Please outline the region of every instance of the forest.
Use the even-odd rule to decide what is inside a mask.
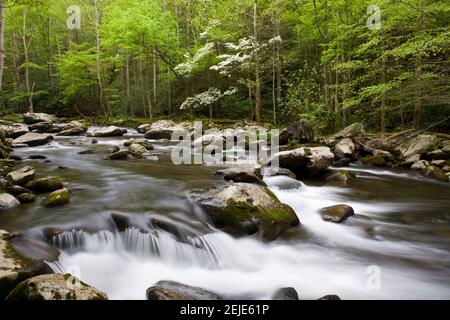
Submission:
[[[362,121],[371,131],[380,131],[412,128],[421,129],[450,116],[450,4],[443,0],[160,0],[1,0],[0,49],[0,102],[2,113],[45,112],[67,117],[114,117],[160,119],[192,119],[197,118],[247,120],[279,126],[293,119],[305,119],[321,132],[334,132],[356,121]],[[436,129],[445,130],[449,125],[443,122]]]

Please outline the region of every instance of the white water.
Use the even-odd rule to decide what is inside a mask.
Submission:
[[[298,183],[287,177],[272,177],[265,180],[281,201],[293,207],[300,219],[307,234],[312,239],[267,244],[255,239],[235,239],[221,232],[190,239],[194,246],[178,242],[170,235],[163,232],[143,234],[133,228],[123,234],[104,232],[92,235],[82,232],[64,235],[76,250],[65,250],[59,262],[52,265],[55,271],[64,272],[76,266],[82,280],[106,292],[110,299],[144,299],[146,289],[161,280],[170,280],[206,288],[228,296],[267,299],[277,289],[284,286],[292,286],[298,291],[301,299],[316,299],[327,294],[337,294],[344,299],[448,299],[450,295],[448,278],[434,277],[419,269],[387,262],[381,257],[419,258],[424,261],[443,263],[448,260],[448,251],[440,251],[417,242],[391,241],[380,238],[371,238],[361,229],[351,225],[323,222],[318,213],[319,208],[341,203],[346,189],[329,187],[313,187],[302,184],[292,189]],[[358,213],[373,217],[400,209],[398,203],[346,202]],[[369,275],[366,268],[373,265],[380,267],[380,288],[368,287]],[[388,223],[378,222],[383,227],[389,227]],[[290,189],[283,189],[283,185],[291,185]]]

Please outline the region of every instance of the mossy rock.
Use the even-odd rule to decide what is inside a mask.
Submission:
[[[64,188],[53,192],[48,195],[45,199],[43,203],[45,207],[56,207],[65,205],[69,203],[70,199],[70,194],[68,189]]]
[[[61,178],[56,176],[51,176],[49,177],[41,178],[31,181],[26,184],[26,187],[36,192],[41,193],[52,192],[63,188],[63,182]]]
[[[197,197],[197,201],[210,217],[214,225],[222,230],[235,236],[243,236],[256,234],[266,241],[271,241],[287,230],[300,224],[299,220],[294,210],[287,205],[280,202],[277,198],[270,190],[263,186],[245,183],[237,183],[232,185],[228,185],[220,189],[211,190]]]
[[[48,274],[34,277],[21,282],[17,287],[12,290],[6,298],[6,300],[87,300],[107,300],[108,298],[106,294],[92,287],[69,274]]]
[[[378,155],[374,156],[368,156],[361,158],[361,162],[366,165],[370,165],[378,167],[383,167],[387,164],[386,163],[384,159],[381,155]]]
[[[18,194],[17,198],[20,202],[20,203],[24,204],[27,203],[31,203],[35,201],[36,200],[36,196],[34,194],[28,193],[23,193],[19,195]]]
[[[323,220],[326,221],[338,223],[344,222],[345,220],[354,215],[354,211],[353,208],[347,205],[334,205],[336,206],[332,206],[321,209],[320,212],[321,215]]]

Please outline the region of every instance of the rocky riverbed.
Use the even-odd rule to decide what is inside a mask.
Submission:
[[[62,122],[47,114],[25,114],[23,123],[0,122],[2,161],[0,211],[1,248],[0,299],[258,299],[262,298],[285,299],[317,299],[321,297],[366,298],[449,298],[450,290],[446,283],[450,270],[448,262],[450,207],[449,167],[450,145],[447,139],[428,133],[408,133],[382,138],[366,134],[361,124],[355,124],[333,136],[317,139],[309,126],[302,122],[294,123],[281,133],[281,140],[286,143],[272,159],[278,159],[282,169],[274,176],[263,176],[261,163],[231,168],[199,165],[173,165],[169,155],[176,143],[169,140],[173,132],[180,130],[194,131],[193,124],[162,121],[133,128],[89,126],[81,121]],[[215,128],[199,141],[203,147],[223,141],[232,133],[259,128],[254,126]],[[380,288],[368,285],[370,270],[380,270]]]

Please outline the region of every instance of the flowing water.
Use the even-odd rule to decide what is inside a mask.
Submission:
[[[300,229],[291,231],[275,242],[265,243],[253,238],[234,238],[210,226],[204,214],[190,199],[191,191],[226,183],[212,175],[217,168],[195,165],[174,166],[170,159],[171,143],[155,142],[156,151],[161,153],[159,161],[145,160],[113,161],[103,159],[98,155],[78,155],[90,145],[71,145],[66,138],[57,137],[50,145],[16,150],[16,154],[25,157],[34,154],[44,154],[50,162],[42,160],[26,160],[21,164],[34,166],[40,176],[57,175],[63,178],[71,192],[71,204],[63,207],[50,209],[41,207],[41,200],[0,213],[0,225],[2,229],[21,232],[27,237],[44,241],[43,229],[54,226],[65,231],[46,240],[61,249],[60,259],[49,264],[57,272],[72,272],[86,282],[106,292],[111,299],[145,299],[146,289],[161,280],[170,280],[206,288],[231,297],[258,299],[269,298],[276,289],[289,285],[297,289],[301,299],[316,299],[327,294],[337,294],[344,299],[450,299],[450,187],[407,171],[382,170],[353,166],[358,179],[349,187],[331,187],[320,181],[298,181],[283,176],[267,177],[266,182],[280,200],[294,208],[303,225]],[[318,212],[321,207],[342,203],[351,205],[357,214],[342,224],[323,222]],[[129,217],[130,228],[119,231],[111,218],[112,214]],[[123,140],[138,134],[132,130],[128,137],[98,139],[100,143],[122,146]]]

